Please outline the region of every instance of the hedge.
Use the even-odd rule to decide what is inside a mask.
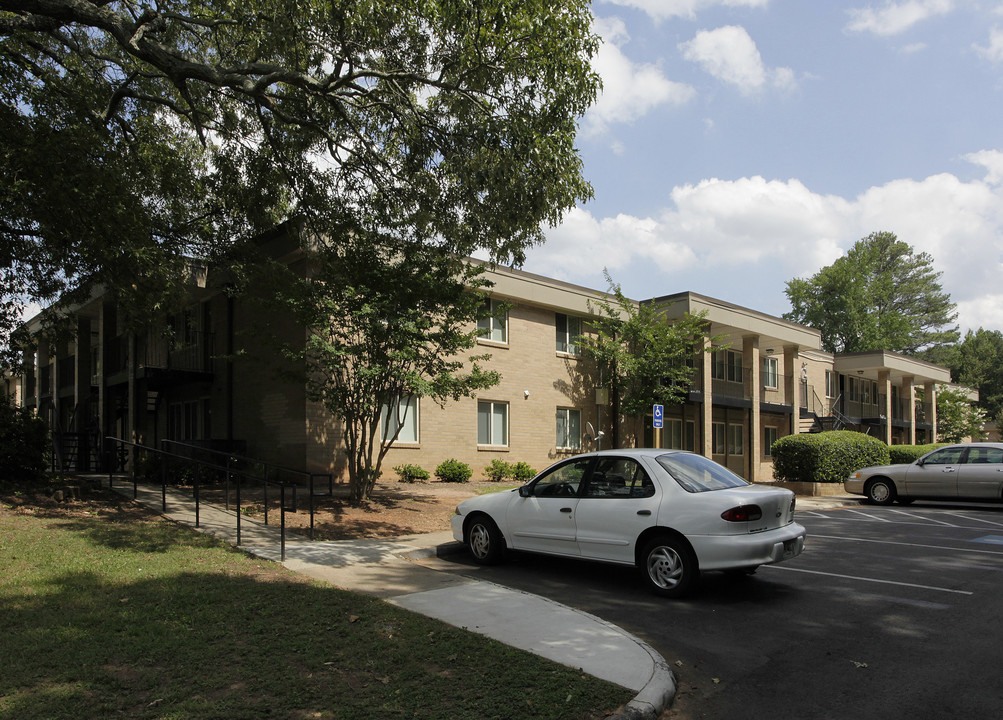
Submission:
[[[889,464],[890,458],[888,446],[877,438],[861,433],[846,430],[790,435],[779,438],[772,446],[774,476],[777,480],[786,481],[843,483],[854,471],[864,467]]]
[[[932,443],[921,445],[894,445],[889,448],[890,460],[890,464],[907,464],[912,463],[920,457],[944,445],[943,443]]]

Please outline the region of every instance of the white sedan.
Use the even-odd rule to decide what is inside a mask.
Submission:
[[[752,485],[713,461],[690,452],[656,449],[624,449],[582,454],[557,463],[520,488],[469,499],[459,503],[451,524],[453,536],[468,546],[478,564],[499,562],[506,548],[638,566],[652,591],[672,598],[686,594],[703,570],[722,570],[751,573],[759,566],[794,558],[803,551],[807,531],[794,521],[795,497],[789,490]]]

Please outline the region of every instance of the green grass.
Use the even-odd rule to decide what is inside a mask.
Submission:
[[[274,563],[253,559],[212,539],[107,497],[102,502],[70,503],[86,509],[67,516],[56,510],[0,509],[0,720],[120,717],[170,719],[347,718],[599,718],[630,699],[629,691],[466,631],[403,610],[376,599],[305,580]]]

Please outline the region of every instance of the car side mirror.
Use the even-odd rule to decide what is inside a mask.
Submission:
[[[524,498],[533,496],[531,489],[528,485],[524,485],[519,488],[519,495]]]

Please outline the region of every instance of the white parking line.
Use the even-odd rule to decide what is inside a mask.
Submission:
[[[776,566],[765,566],[774,569],[833,577],[845,579],[907,587],[966,595],[973,595],[973,592],[960,590],[893,581],[817,571],[780,565]]]
[[[863,516],[869,520],[885,522],[893,522],[885,518],[876,517],[864,512],[857,510],[851,509],[847,509],[848,512]]]
[[[971,520],[984,523],[989,524],[994,526],[1003,527],[1003,523],[986,520],[982,519],[982,518],[965,515],[953,512],[944,511],[946,514],[957,517],[967,520]]]
[[[934,545],[870,539],[866,538],[835,536],[827,536],[823,535],[809,534],[809,539],[825,539],[864,542],[912,547],[919,548],[943,550],[955,552],[975,553],[997,555],[1003,555],[1003,551],[996,551],[954,547],[950,546],[938,546]]]
[[[950,527],[957,527],[956,525],[947,522],[923,515],[912,513],[897,509],[890,509],[890,512],[894,512],[915,519],[938,523]]]

